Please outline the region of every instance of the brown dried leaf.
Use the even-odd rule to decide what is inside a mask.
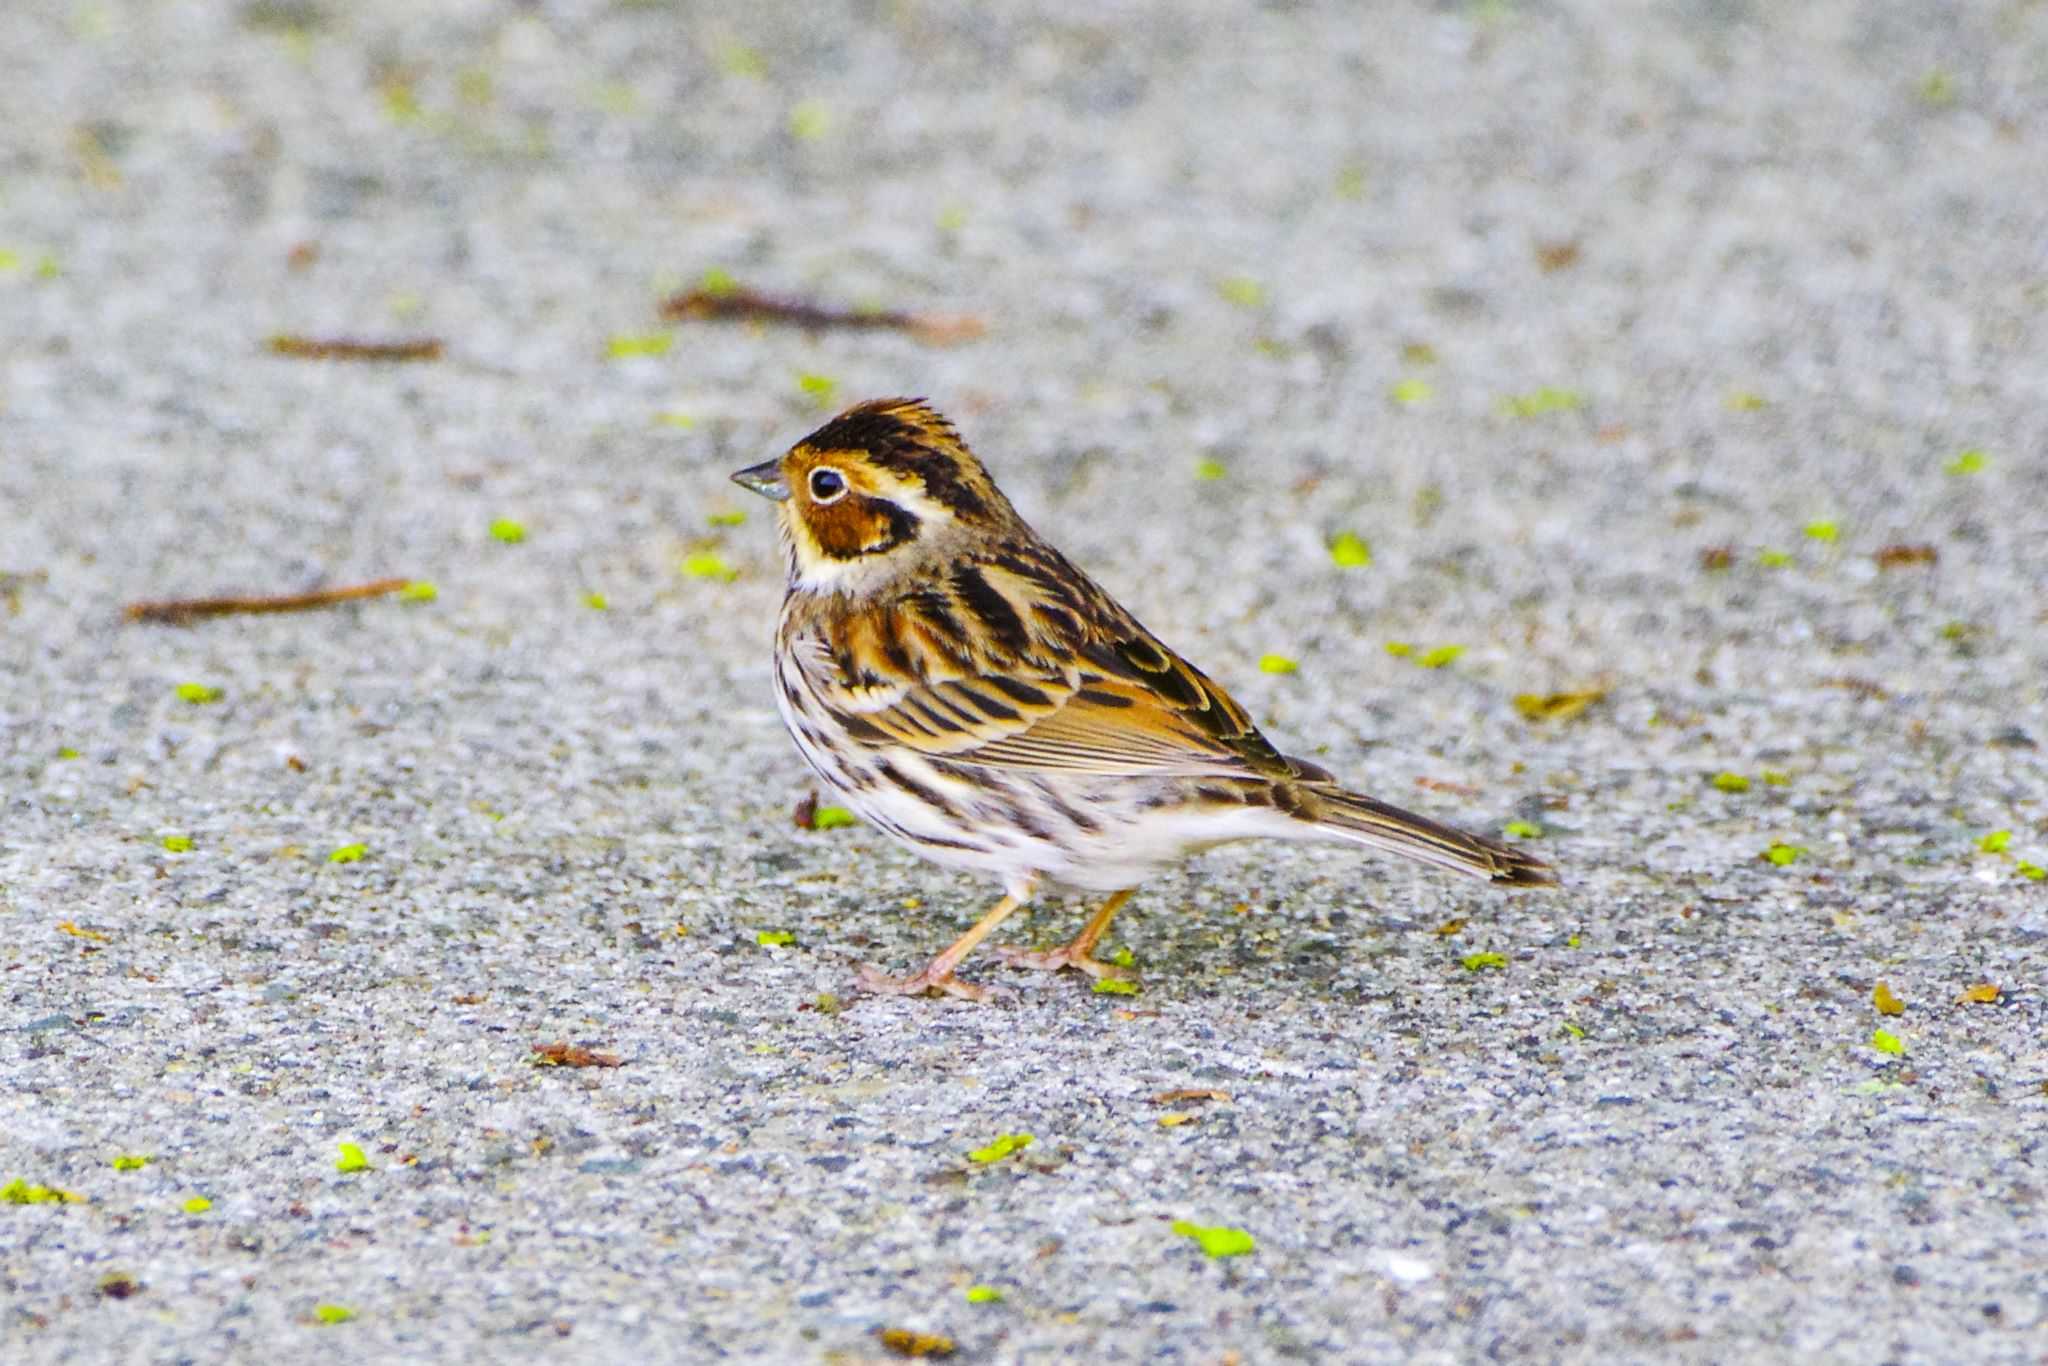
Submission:
[[[2001,997],[2001,988],[1989,982],[1974,984],[1966,988],[1957,999],[1957,1004],[1996,1004]]]
[[[1517,710],[1526,720],[1533,722],[1555,721],[1562,722],[1575,718],[1608,695],[1605,688],[1588,689],[1547,694],[1521,694],[1512,699]]]
[[[813,831],[819,802],[818,795],[815,789],[810,791],[798,801],[792,811],[792,819],[797,829]]]
[[[619,1067],[621,1060],[615,1055],[564,1042],[532,1045],[534,1066],[563,1066],[575,1068],[594,1067]]]
[[[1429,791],[1446,793],[1466,798],[1473,798],[1481,795],[1481,790],[1473,786],[1440,779],[1419,776],[1414,780],[1417,786]]]
[[[1735,555],[1734,547],[1724,545],[1709,548],[1701,551],[1699,557],[1700,569],[1711,572],[1725,571],[1733,567]]]
[[[411,362],[440,360],[444,352],[444,344],[439,338],[421,338],[387,342],[345,338],[313,338],[290,334],[277,334],[268,339],[268,350],[285,358],[312,360],[341,360],[383,362]]]
[[[1932,544],[1890,544],[1873,553],[1873,557],[1878,567],[1883,570],[1919,565],[1933,565],[1938,563],[1938,550]]]
[[[1204,1088],[1177,1088],[1158,1093],[1151,1097],[1152,1103],[1165,1105],[1196,1101],[1212,1101],[1227,1102],[1231,1100],[1230,1093],[1221,1090]]]
[[[955,1341],[940,1334],[928,1334],[900,1328],[883,1328],[877,1330],[877,1337],[884,1347],[902,1357],[916,1359],[950,1357],[957,1349]]]
[[[1845,690],[1862,697],[1874,700],[1883,700],[1889,697],[1887,690],[1875,681],[1854,676],[1843,675],[1824,678],[1819,680],[1820,686]]]

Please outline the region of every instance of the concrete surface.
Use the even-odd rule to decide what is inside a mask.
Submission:
[[[2048,10],[2039,5],[1171,4],[1013,6],[24,1],[0,33],[0,976],[0,1177],[83,1200],[0,1206],[0,1355],[11,1361],[850,1359],[884,1354],[879,1328],[944,1333],[972,1360],[2041,1360],[2048,1347],[2048,1010],[2048,772],[2048,217]],[[834,381],[831,401],[922,392],[955,416],[1028,516],[1296,747],[1382,794],[1484,829],[1531,823],[1568,886],[1521,899],[1332,848],[1226,850],[1144,890],[1118,929],[1147,983],[1135,999],[1014,975],[1013,1005],[854,999],[853,964],[917,965],[993,896],[857,830],[798,832],[787,813],[810,786],[765,691],[777,567],[762,511],[724,477],[806,432],[823,409],[800,375]],[[658,298],[714,268],[765,288],[982,316],[980,343],[657,322]],[[439,599],[175,627],[124,624],[131,599],[343,584],[394,574],[434,582]],[[296,362],[265,352],[272,334],[444,339],[446,359],[411,366]],[[1599,686],[1609,695],[1576,719],[1528,723],[1513,697]],[[616,1053],[618,1068],[534,1068],[531,1048],[561,1041]],[[1246,1229],[1255,1252],[1212,1261],[1173,1221]],[[1371,543],[1370,567],[1338,569],[1324,544],[1346,529]],[[1053,942],[1082,912],[1057,905],[1017,933]],[[1878,568],[1890,544],[1931,545],[1939,563]],[[965,1157],[1007,1132],[1036,1142],[995,1163]],[[738,577],[682,571],[708,549]]]

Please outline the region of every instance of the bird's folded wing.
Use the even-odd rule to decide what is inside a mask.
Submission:
[[[835,681],[824,687],[825,699],[856,742],[875,746],[902,745],[934,757],[987,766],[1106,775],[1300,777],[1260,734],[1245,713],[1220,688],[1147,634],[1132,634],[1108,643],[1090,643],[1057,665],[1043,658],[939,681],[881,683],[855,687]]]

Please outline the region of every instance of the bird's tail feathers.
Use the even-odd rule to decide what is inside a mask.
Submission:
[[[1340,790],[1317,791],[1312,823],[1333,835],[1384,851],[1476,877],[1504,887],[1535,887],[1556,885],[1557,876],[1550,866],[1520,849],[1432,821],[1364,795]]]

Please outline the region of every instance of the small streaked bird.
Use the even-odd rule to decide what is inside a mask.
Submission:
[[[788,574],[774,657],[776,703],[810,767],[865,820],[937,863],[981,871],[1001,881],[1003,899],[923,970],[900,978],[863,967],[862,984],[885,993],[943,992],[979,1000],[990,994],[954,970],[1002,921],[1049,883],[1110,895],[1071,942],[1052,952],[1005,951],[1014,966],[1077,969],[1098,978],[1126,975],[1092,953],[1112,918],[1141,882],[1195,852],[1243,838],[1345,841],[1515,887],[1553,885],[1553,871],[1528,854],[1348,791],[1322,767],[1279,753],[1224,690],[1162,643],[1022,520],[948,421],[920,399],[867,401],[842,413],[779,457],[734,473],[736,483],[775,501]]]

